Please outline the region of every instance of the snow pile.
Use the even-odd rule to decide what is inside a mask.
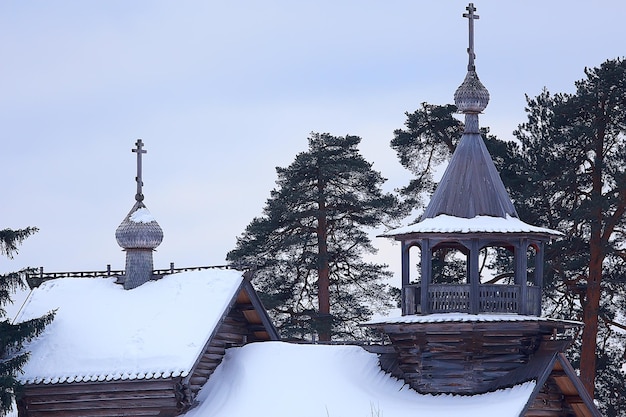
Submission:
[[[48,281],[32,292],[16,321],[27,320],[56,309],[56,317],[41,336],[27,346],[31,356],[20,379],[25,383],[46,383],[137,379],[187,375],[223,313],[235,295],[242,282],[241,272],[232,270],[206,270],[169,275],[157,281],[150,281],[132,290],[124,290],[122,286],[115,283],[115,278],[67,278]]]
[[[553,235],[562,235],[560,231],[530,225],[517,218],[511,217],[508,214],[506,218],[489,216],[477,216],[473,218],[465,218],[446,215],[440,215],[433,218],[428,218],[415,224],[398,228],[383,234],[383,236],[393,236],[414,233],[472,233],[476,232],[499,233],[543,233]]]
[[[377,356],[355,346],[298,345],[281,342],[262,342],[247,345],[241,348],[229,349],[224,360],[198,395],[199,406],[186,413],[184,417],[236,417],[259,416],[286,417],[368,417],[373,416],[396,417],[436,415],[450,417],[518,416],[528,400],[535,386],[533,381],[513,388],[476,396],[423,395],[411,390],[401,382],[382,372],[378,364]]]
[[[136,223],[149,223],[155,221],[156,221],[152,214],[149,212],[147,208],[143,207],[137,210],[130,215],[129,219],[130,221]]]

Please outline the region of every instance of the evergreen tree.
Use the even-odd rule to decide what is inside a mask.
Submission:
[[[606,61],[598,68],[585,70],[587,78],[576,83],[576,93],[552,95],[546,91],[527,102],[528,121],[520,126],[515,133],[520,142],[500,140],[483,129],[485,143],[522,220],[564,232],[565,236],[547,245],[545,254],[546,266],[544,273],[544,315],[581,320],[586,324],[569,353],[581,370],[581,378],[591,392],[595,381],[597,399],[604,414],[608,416],[626,415],[626,388],[623,383],[626,376],[622,367],[626,360],[626,327],[623,313],[626,309],[626,215],[626,176],[624,162],[626,158],[626,63],[619,59]],[[407,115],[406,129],[397,129],[392,144],[403,166],[418,172],[426,167],[430,176],[441,153],[452,154],[463,128],[454,127],[454,105],[440,106],[424,104],[415,113]],[[402,189],[409,198],[430,193],[435,185],[419,186]],[[498,269],[498,258],[491,264]]]
[[[292,164],[285,168],[276,168],[278,176],[277,188],[272,190],[261,217],[255,218],[238,239],[236,247],[226,257],[231,263],[255,270],[253,282],[282,335],[286,337],[306,337],[317,332],[321,340],[353,336],[360,331],[358,324],[369,319],[374,312],[391,306],[392,298],[385,281],[391,274],[384,265],[363,261],[363,255],[375,253],[366,229],[373,228],[401,215],[398,202],[392,194],[385,193],[380,189],[385,180],[360,154],[357,147],[361,139],[355,136],[336,137],[329,134],[312,133],[309,139],[309,149],[298,154]]]
[[[553,254],[552,260],[557,268],[557,283],[565,283],[564,291],[579,298],[580,302],[573,304],[574,309],[581,307],[579,314],[584,324],[581,340],[580,365],[580,377],[586,388],[593,397],[596,372],[605,373],[602,357],[612,349],[612,342],[605,340],[598,349],[597,340],[601,326],[605,328],[601,337],[607,337],[622,325],[618,323],[624,307],[625,282],[623,273],[626,265],[625,229],[626,225],[626,108],[626,61],[618,59],[604,62],[600,67],[585,70],[586,78],[577,82],[575,94],[551,94],[546,90],[536,98],[527,100],[528,121],[520,126],[515,133],[521,144],[522,155],[528,165],[532,183],[539,184],[533,200],[543,202],[541,209],[530,204],[527,209],[540,219],[564,232],[566,236],[559,244],[559,251]]]
[[[53,312],[42,317],[16,324],[11,323],[6,316],[6,312],[3,307],[12,302],[10,296],[16,289],[26,287],[23,278],[25,271],[0,275],[0,415],[5,415],[11,408],[15,397],[19,398],[20,390],[20,384],[17,377],[28,359],[28,353],[23,351],[24,343],[40,334],[48,323],[53,320]],[[15,230],[8,229],[0,230],[0,253],[10,258],[17,253],[19,244],[38,229],[30,227],[25,229]]]

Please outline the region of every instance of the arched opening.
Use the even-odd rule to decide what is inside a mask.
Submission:
[[[491,242],[480,249],[480,280],[481,284],[486,284],[513,285],[515,280],[515,264],[514,251],[510,244],[499,242]]]
[[[466,247],[457,243],[446,242],[445,244],[440,244],[435,246],[432,251],[431,264],[431,284],[468,284],[468,256],[469,252]]]

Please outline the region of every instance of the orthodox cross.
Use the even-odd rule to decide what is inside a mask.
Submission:
[[[142,177],[142,154],[148,153],[143,148],[143,143],[141,139],[138,139],[136,143],[136,148],[131,151],[137,154],[137,177],[136,175],[137,189],[135,199],[139,202],[143,201],[144,197],[142,193],[142,188],[143,184]]]
[[[475,71],[474,58],[475,60],[474,45],[474,20],[479,19],[479,15],[473,14],[477,10],[472,3],[468,3],[470,4],[465,9],[469,12],[463,14],[463,17],[468,18],[469,22],[469,47],[467,51],[469,55],[468,71]]]

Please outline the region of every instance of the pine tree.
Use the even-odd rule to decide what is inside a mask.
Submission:
[[[355,136],[336,137],[329,134],[312,133],[309,139],[309,149],[298,154],[292,164],[285,168],[276,168],[278,177],[276,189],[272,190],[261,217],[255,218],[238,239],[236,247],[226,257],[231,263],[255,270],[253,282],[284,337],[304,337],[317,333],[322,341],[353,336],[360,331],[358,324],[369,319],[374,312],[391,306],[392,298],[384,280],[391,275],[386,266],[363,260],[363,255],[375,253],[366,229],[376,227],[401,214],[397,200],[393,195],[382,191],[381,186],[385,180],[360,154],[357,147],[361,139]]]
[[[528,101],[527,109],[528,120],[514,132],[519,142],[500,140],[483,129],[483,138],[521,219],[529,223],[563,231],[565,236],[547,245],[545,255],[543,313],[551,317],[582,320],[585,324],[582,337],[578,337],[569,353],[581,370],[581,378],[589,391],[593,391],[595,381],[597,399],[604,414],[610,417],[626,414],[626,388],[622,382],[626,376],[622,367],[626,360],[626,325],[623,313],[626,309],[626,166],[626,63],[620,59],[607,61],[598,68],[585,70],[587,78],[576,83],[576,93],[552,95],[546,91]],[[443,155],[452,153],[460,136],[453,117],[455,107],[424,104],[415,113],[407,114],[406,128],[397,130],[392,143],[402,165],[423,176],[422,170],[426,167],[430,176]],[[402,190],[409,197],[414,199],[432,192],[434,184],[415,182]],[[491,264],[498,270],[498,258]]]
[[[528,165],[532,181],[540,185],[533,200],[541,200],[543,209],[530,205],[527,209],[565,232],[567,238],[559,244],[562,251],[555,253],[553,259],[558,269],[558,280],[566,284],[565,292],[578,297],[579,302],[574,307],[581,306],[580,316],[584,324],[581,341],[580,364],[580,378],[593,397],[596,372],[604,372],[602,361],[596,360],[611,343],[606,340],[598,348],[597,339],[602,326],[605,338],[624,325],[619,323],[621,306],[623,310],[626,287],[623,273],[626,266],[626,243],[624,233],[626,229],[626,113],[626,60],[607,60],[599,68],[585,69],[586,78],[576,82],[576,93],[551,95],[547,90],[535,98],[527,100],[528,122],[522,124],[515,133],[522,144],[521,151]]]
[[[12,404],[16,397],[19,398],[21,386],[17,378],[28,359],[28,353],[23,351],[24,343],[41,334],[46,325],[52,321],[54,313],[50,313],[42,317],[15,324],[11,323],[6,316],[5,306],[11,302],[10,296],[16,289],[25,287],[23,276],[26,270],[18,272],[0,275],[0,415],[4,415],[11,410]],[[0,231],[0,253],[10,259],[17,253],[19,244],[26,238],[38,230],[29,226],[28,228],[17,230],[5,229]]]

